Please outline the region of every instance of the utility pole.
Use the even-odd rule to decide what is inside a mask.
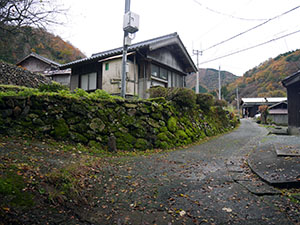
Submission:
[[[222,98],[221,93],[221,68],[219,65],[219,100],[223,99]]]
[[[236,95],[237,103],[238,117],[240,120],[240,111],[239,104],[239,100],[238,87],[236,89]]]
[[[196,94],[199,94],[199,74],[200,76],[199,71],[199,54],[200,56],[202,55],[202,51],[200,50],[193,50],[193,54],[197,56],[197,70],[196,81],[196,85],[195,90]]]
[[[129,34],[128,32],[124,30],[123,48],[122,68],[121,86],[121,97],[125,98],[126,96],[126,82],[127,58],[128,43],[126,42],[126,38],[127,40]],[[130,11],[130,0],[125,0],[125,14]]]

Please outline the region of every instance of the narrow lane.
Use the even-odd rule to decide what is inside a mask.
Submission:
[[[261,181],[258,177],[251,172],[246,162],[247,156],[264,138],[268,131],[250,120],[242,120],[241,125],[237,130],[199,145],[188,148],[167,153],[135,158],[120,159],[107,169],[109,179],[106,188],[99,187],[99,194],[94,209],[84,214],[81,219],[93,224],[288,224],[298,224],[300,220],[299,211],[299,205],[293,203],[278,190]]]

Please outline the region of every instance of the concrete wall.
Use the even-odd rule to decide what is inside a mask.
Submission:
[[[269,114],[268,117],[268,119],[272,120],[275,124],[280,125],[286,125],[287,127],[288,123],[288,115],[286,114],[279,115],[275,115]]]
[[[291,135],[299,135],[300,137],[300,127],[289,126],[288,129],[288,133]]]
[[[52,80],[57,82],[61,84],[69,87],[70,85],[70,75],[60,75],[58,76],[54,76],[53,75]]]

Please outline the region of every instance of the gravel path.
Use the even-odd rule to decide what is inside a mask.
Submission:
[[[81,209],[76,213],[82,223],[95,224],[262,224],[300,224],[299,204],[293,203],[279,191],[263,182],[251,172],[246,163],[247,156],[267,134],[267,130],[248,120],[242,120],[240,128],[230,133],[207,142],[203,144],[172,152],[143,157],[119,159],[111,164],[110,168],[105,168],[104,185],[99,185],[91,208],[83,213]]]

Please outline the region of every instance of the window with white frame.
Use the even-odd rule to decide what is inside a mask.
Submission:
[[[81,75],[80,86],[80,88],[87,91],[88,90],[96,90],[97,86],[97,74],[98,73],[94,72],[92,73]]]

